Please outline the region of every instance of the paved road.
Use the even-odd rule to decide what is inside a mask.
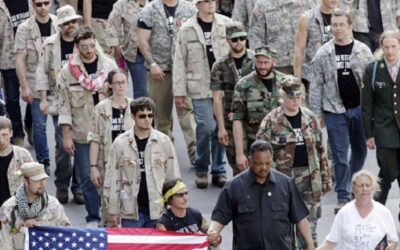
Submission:
[[[194,182],[194,169],[190,164],[186,152],[186,147],[179,127],[174,127],[174,131],[177,153],[183,179],[187,183],[190,193],[190,204],[191,206],[199,209],[208,220],[211,215],[213,207],[216,202],[220,189],[212,186],[205,190],[196,189]],[[318,225],[318,232],[319,242],[321,242],[328,233],[334,218],[333,210],[336,203],[336,197],[334,192],[330,192],[324,197],[322,202],[323,206],[322,215]],[[71,202],[65,205],[66,212],[71,221],[74,226],[85,226],[85,219],[86,213],[83,205],[81,206],[76,205]],[[399,210],[399,188],[397,184],[394,183],[387,202],[387,206],[390,210],[395,218],[397,231],[400,232],[400,227],[397,219]],[[223,230],[223,241],[220,249],[231,249],[232,235],[231,223]],[[378,171],[375,156],[375,151],[369,151],[365,167],[375,173]],[[54,161],[52,158],[51,167],[52,175],[50,180],[48,183],[48,189],[50,194],[55,195],[54,177],[53,173],[55,168],[54,165]],[[54,157],[54,139],[50,137],[49,140],[50,148],[52,157]],[[52,123],[48,122],[48,134],[53,135]],[[232,174],[230,168],[227,175],[231,178]],[[29,149],[33,154],[33,148]]]

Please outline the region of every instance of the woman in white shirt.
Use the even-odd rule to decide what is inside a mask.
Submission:
[[[353,175],[352,182],[352,189],[354,194],[355,200],[348,203],[339,211],[335,218],[329,234],[321,245],[317,250],[327,250],[332,249],[339,244],[340,249],[353,250],[364,250],[387,249],[392,250],[396,249],[398,239],[396,230],[394,220],[389,210],[381,204],[373,200],[374,193],[380,188],[376,177],[370,172],[366,170],[362,170]],[[377,248],[378,246],[383,248]]]

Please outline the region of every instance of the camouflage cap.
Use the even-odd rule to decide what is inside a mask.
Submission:
[[[288,96],[293,97],[301,96],[302,95],[301,80],[298,78],[294,76],[286,76],[282,81],[282,89]]]
[[[226,25],[226,34],[228,38],[245,37],[247,36],[244,25],[243,26],[242,22],[235,21]]]
[[[269,58],[273,58],[276,59],[277,57],[277,51],[273,48],[271,46],[265,45],[263,45],[256,48],[255,47],[254,53],[255,51],[255,56],[262,55]]]
[[[21,172],[23,176],[28,178],[34,181],[37,181],[48,178],[49,177],[46,173],[44,167],[44,165],[36,162],[26,162],[28,163],[24,163],[21,167]]]

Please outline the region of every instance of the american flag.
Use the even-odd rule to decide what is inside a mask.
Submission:
[[[139,228],[100,228],[96,229],[86,228],[62,227],[34,227],[28,229],[25,240],[25,250],[107,250],[115,250],[119,249],[128,250],[195,250],[206,250],[208,246],[207,236],[203,234],[187,234],[175,232],[161,231],[155,229]]]

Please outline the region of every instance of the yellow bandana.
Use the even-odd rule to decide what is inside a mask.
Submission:
[[[156,201],[157,203],[162,204],[166,203],[170,197],[171,197],[175,194],[180,190],[184,188],[186,188],[186,186],[182,181],[178,181],[175,185],[175,186],[168,190],[163,197],[162,197]]]

